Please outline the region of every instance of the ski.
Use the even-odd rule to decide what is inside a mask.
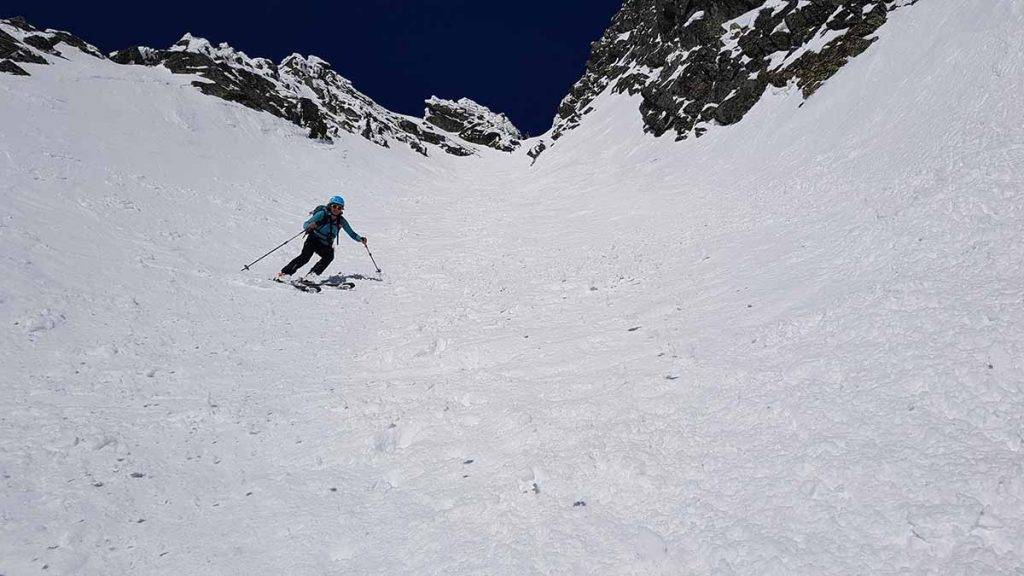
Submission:
[[[290,282],[290,284],[297,289],[301,291],[315,293],[319,293],[321,290],[319,283],[314,282],[302,279],[296,279]]]
[[[276,278],[272,278],[273,281],[282,284],[286,284],[304,292],[317,293],[321,292],[323,288],[332,288],[338,290],[350,290],[355,288],[354,282],[344,281],[340,282],[327,280],[322,282],[315,282],[302,279],[286,280]]]
[[[355,288],[355,284],[353,282],[349,282],[331,283],[326,281],[319,284],[318,286],[323,287],[332,288],[340,290],[349,290]]]
[[[287,281],[276,278],[271,279],[277,283],[289,285],[301,291],[309,293],[319,293],[321,289],[319,284],[298,279]]]

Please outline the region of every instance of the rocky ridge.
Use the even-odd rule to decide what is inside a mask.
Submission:
[[[203,77],[192,84],[203,93],[271,113],[308,129],[310,137],[327,141],[343,132],[357,134],[385,148],[399,142],[426,156],[432,147],[457,156],[468,156],[476,153],[477,146],[487,146],[509,152],[518,147],[519,132],[504,115],[496,114],[468,99],[462,99],[448,117],[461,124],[458,130],[448,129],[455,125],[438,121],[445,106],[427,102],[428,115],[433,109],[433,121],[397,114],[385,108],[354,88],[351,82],[332,69],[329,63],[315,56],[290,55],[277,64],[265,58],[252,58],[224,43],[215,45],[205,39],[188,34],[167,50],[133,47],[111,53],[108,59],[123,65],[163,66],[175,74],[191,74]],[[107,58],[99,50],[68,33],[54,30],[40,31],[21,19],[0,20],[0,72],[22,75],[30,74],[16,63],[48,64],[47,56],[62,57],[56,44],[64,42],[98,58]]]
[[[592,109],[593,100],[606,91],[641,96],[639,109],[646,131],[658,136],[671,132],[678,139],[701,136],[711,126],[738,123],[770,87],[795,87],[807,99],[852,58],[867,50],[892,11],[914,4],[919,0],[626,0],[601,38],[594,43],[585,73],[561,102],[549,137],[535,141],[526,153],[535,160],[565,133],[575,128]],[[459,157],[473,154],[478,145],[509,152],[519,149],[523,137],[508,118],[468,99],[453,101],[433,97],[426,101],[425,119],[392,113],[363,94],[322,59],[293,54],[278,64],[188,34],[166,51],[137,46],[110,54],[112,60],[121,64],[161,65],[176,73],[198,75],[206,80],[192,83],[202,92],[280,116],[308,129],[310,137],[329,140],[342,132],[355,133],[386,148],[398,141],[427,156],[432,146]],[[36,29],[21,19],[0,20],[0,73],[28,74],[18,63],[47,63],[45,56],[61,56],[56,45],[64,42],[103,59],[96,48],[65,32]]]
[[[889,12],[914,3],[918,0],[626,0],[602,37],[594,43],[585,73],[561,103],[551,133],[552,142],[579,125],[596,98],[605,91],[641,96],[640,112],[647,132],[659,136],[671,131],[678,140],[703,134],[710,125],[728,125],[740,121],[769,87],[796,86],[807,99],[848,61],[866,50],[874,41],[873,33],[887,21]],[[538,154],[551,143],[541,142],[529,155]]]
[[[523,138],[522,134],[504,114],[493,113],[490,109],[467,98],[463,98],[456,102],[433,97],[426,101],[425,120],[431,124],[447,132],[456,134],[462,139],[472,143],[487,146],[508,152],[513,151],[519,147]]]
[[[49,64],[44,55],[62,57],[56,46],[62,42],[99,58],[104,57],[98,49],[69,33],[51,29],[43,30],[36,28],[20,17],[0,21],[0,72],[24,76],[30,74],[17,64]]]
[[[474,148],[436,130],[424,120],[391,112],[354,88],[351,82],[332,69],[329,63],[315,56],[290,55],[277,64],[265,58],[252,58],[226,44],[215,46],[207,40],[187,34],[167,51],[136,47],[113,53],[110,59],[125,64],[163,65],[174,73],[199,75],[209,81],[193,83],[197,88],[207,94],[244,104],[249,107],[266,111],[308,128],[311,138],[329,140],[343,132],[358,134],[382,147],[390,147],[393,142],[403,143],[421,154],[428,155],[429,146],[436,146],[449,154],[467,156],[474,153]]]

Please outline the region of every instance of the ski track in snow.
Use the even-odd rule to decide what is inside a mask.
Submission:
[[[880,40],[799,108],[798,90],[777,90],[739,124],[681,144],[642,135],[635,100],[605,94],[581,127],[565,136],[531,168],[525,155],[422,159],[406,149],[383,150],[354,136],[331,147],[305,140],[301,128],[195,92],[185,77],[77,57],[50,67],[32,66],[32,78],[0,77],[0,254],[6,278],[0,289],[3,379],[0,395],[0,574],[329,574],[1009,574],[1024,571],[1024,343],[1022,302],[1024,151],[1021,9],[1011,0],[996,0],[968,12],[937,0],[894,13]],[[305,294],[266,279],[299,251],[299,239],[244,274],[239,267],[293,234],[307,210],[338,191],[349,199],[348,219],[365,236],[385,273],[377,276],[363,248],[344,237],[330,271],[355,276],[356,290]]]

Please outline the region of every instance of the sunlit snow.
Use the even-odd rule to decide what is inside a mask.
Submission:
[[[203,94],[162,67],[119,66],[67,48],[48,66],[25,64],[32,77],[0,76],[0,339],[0,574],[809,574],[1015,574],[1024,568],[1024,130],[1024,14],[1015,0],[962,3],[933,0],[893,13],[876,43],[805,100],[796,88],[772,89],[741,122],[683,142],[643,134],[637,99],[605,93],[582,122],[532,165],[525,151],[426,158],[404,147],[385,149],[348,132],[325,145],[284,120]],[[343,237],[330,272],[353,279],[356,289],[306,294],[267,279],[299,251],[294,242],[245,273],[241,267],[297,232],[308,211],[336,193],[346,196],[348,220],[365,236],[384,273],[378,275],[362,246]]]

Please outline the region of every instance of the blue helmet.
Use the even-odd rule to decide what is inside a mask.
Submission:
[[[339,195],[337,195],[330,198],[329,204],[335,204],[344,207],[345,205],[345,201],[343,197]]]

